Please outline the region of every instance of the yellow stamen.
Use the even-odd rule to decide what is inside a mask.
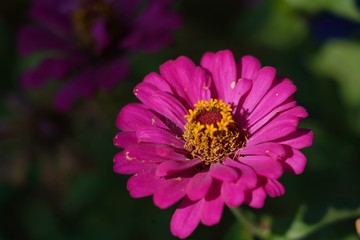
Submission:
[[[195,109],[190,109],[188,115],[185,115],[187,122],[183,136],[186,142],[184,148],[189,151],[194,158],[199,158],[207,165],[214,162],[221,162],[222,159],[226,157],[233,157],[235,150],[236,150],[244,146],[247,138],[245,130],[240,128],[235,122],[232,116],[232,109],[231,105],[227,105],[223,100],[211,99],[209,101],[201,100],[194,104]]]

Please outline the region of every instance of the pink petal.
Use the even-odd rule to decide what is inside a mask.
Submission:
[[[245,189],[244,188],[241,184],[240,182],[235,183],[231,182],[224,182],[222,185],[221,191],[221,195],[222,195],[226,204],[230,207],[237,207],[243,203],[245,197],[244,193]]]
[[[271,111],[271,112],[259,120],[251,126],[248,127],[248,129],[249,133],[253,133],[265,125],[269,122],[273,120],[273,118],[286,111],[295,107],[296,107],[297,104],[295,100],[290,100],[285,102]],[[249,123],[247,122],[246,122],[247,124]]]
[[[236,82],[235,86],[228,93],[226,102],[232,104],[233,106],[233,112],[236,112],[236,108],[238,107],[242,107],[242,102],[245,101],[241,98],[244,98],[246,93],[250,90],[252,85],[252,81],[247,79],[240,79],[240,80]]]
[[[201,221],[204,225],[209,226],[211,226],[219,223],[220,222],[224,206],[224,203],[222,197],[220,193],[221,184],[218,181],[213,183],[211,187],[211,191],[209,191],[203,202],[201,209]]]
[[[224,163],[229,166],[231,166],[239,170],[241,174],[237,182],[235,183],[240,187],[244,189],[249,189],[253,188],[257,185],[258,179],[257,175],[256,174],[252,168],[238,161],[233,160],[229,158],[228,158],[224,160]]]
[[[184,129],[184,126],[186,123],[185,115],[189,113],[182,103],[173,96],[165,92],[160,91],[154,86],[148,83],[140,83],[135,87],[134,92],[138,99],[144,103],[145,105],[164,116],[170,120],[177,125],[180,129]]]
[[[187,108],[191,108],[198,101],[209,95],[208,83],[206,74],[204,70],[197,66],[187,57],[182,56],[174,60],[168,61],[160,66],[160,72],[162,77],[167,80],[169,85],[171,85],[174,90],[174,93],[178,95],[176,96],[183,99],[188,103]]]
[[[220,163],[213,163],[215,164],[211,164],[209,174],[214,178],[223,181],[235,181],[239,178],[239,174],[238,173],[234,168],[224,165]]]
[[[153,163],[151,163],[143,161],[139,161],[131,158],[127,155],[125,151],[122,151],[115,155],[113,160],[114,162],[113,168],[114,172],[121,174],[134,174],[146,172],[149,169],[155,168],[157,166]]]
[[[285,171],[296,174],[300,174],[303,172],[307,162],[307,160],[303,153],[296,149],[293,149],[289,148],[290,153],[290,157],[289,157],[283,161]]]
[[[222,50],[224,51],[219,51],[215,53],[205,53],[201,60],[201,66],[208,70],[212,74],[214,83],[218,94],[217,98],[225,100],[227,103],[227,97],[229,93],[232,89],[232,82],[237,80],[236,65],[234,57],[231,51],[227,50]]]
[[[312,145],[314,135],[312,131],[308,129],[297,129],[296,132],[293,133],[287,136],[280,140],[278,141],[282,144],[291,146],[293,148],[299,149],[307,147]]]
[[[134,132],[120,132],[116,134],[113,140],[114,145],[117,147],[121,148],[125,148],[130,145],[132,145],[138,143],[136,135]]]
[[[166,180],[159,186],[157,190],[154,194],[153,200],[155,205],[163,209],[164,209],[172,205],[184,197],[186,193],[186,186],[189,182],[189,178],[185,178],[177,177],[179,178],[174,178]]]
[[[146,161],[149,162],[159,163],[165,161],[185,161],[186,157],[183,152],[179,151],[176,149],[168,146],[155,144],[145,143],[138,143],[140,144],[136,144],[128,146],[125,150],[129,158]]]
[[[284,147],[281,144],[272,142],[265,142],[267,143],[262,143],[260,144],[247,146],[239,150],[238,154],[244,155],[249,156],[247,155],[260,156],[270,156],[272,159],[276,160],[286,155],[286,151]]]
[[[136,133],[138,141],[141,142],[145,142],[162,144],[169,145],[182,149],[185,143],[182,137],[177,137],[174,133],[162,128],[152,127],[142,127],[138,129]]]
[[[252,89],[250,91],[243,105],[243,108],[250,113],[252,112],[255,107],[261,100],[268,91],[272,84],[276,74],[276,70],[274,68],[270,67],[265,67],[261,69],[260,69],[255,79],[253,79]]]
[[[269,178],[274,178],[274,179],[278,178],[282,175],[283,171],[283,169],[281,163],[272,159],[272,158],[265,156],[246,156],[238,158],[238,161],[249,166],[250,167],[258,174]]]
[[[248,205],[254,208],[262,208],[265,202],[266,197],[266,193],[262,186],[258,188],[253,190],[248,191],[247,194],[246,200],[245,200]]]
[[[253,145],[265,142],[273,141],[288,135],[295,131],[296,131],[299,122],[299,118],[297,117],[291,116],[293,115],[282,114],[273,119],[273,120],[264,126],[256,132],[251,136],[250,136],[248,141],[247,144],[249,145]]]
[[[281,82],[274,87],[268,92],[267,93],[260,102],[255,108],[253,112],[248,116],[248,122],[250,126],[257,122],[258,120],[262,118],[284,102],[296,91],[296,87],[295,86],[290,80],[286,79],[282,79]]]
[[[154,176],[155,169],[151,169],[153,170],[146,173],[140,174],[136,174],[130,177],[127,183],[127,188],[132,198],[140,198],[150,196],[154,194],[154,193],[162,183],[163,180],[159,179],[156,179]]]
[[[116,124],[117,128],[122,130],[125,131],[133,131],[135,132],[139,127],[150,126],[155,126],[159,127],[166,128],[166,125],[153,113],[145,106],[142,104],[136,103],[132,103],[123,107],[121,111],[119,113],[117,117]]]
[[[175,174],[190,169],[190,170],[195,169],[195,167],[201,163],[201,160],[199,159],[191,159],[193,160],[177,161],[165,161],[161,163],[158,167],[156,172],[156,176],[161,177],[162,177]]]
[[[192,201],[186,198],[185,198],[178,208],[175,211],[172,217],[170,227],[171,231],[173,235],[183,239],[187,237],[193,232],[200,222],[200,214],[202,205],[202,201]]]
[[[266,193],[272,197],[278,197],[284,194],[285,193],[285,189],[283,185],[281,183],[274,179],[268,179],[268,180],[265,186],[264,186]]]
[[[248,55],[241,58],[241,60],[237,65],[238,70],[238,74],[241,74],[238,78],[254,79],[256,77],[261,66],[259,60],[253,57]]]
[[[201,199],[201,198],[205,197],[209,190],[212,182],[212,179],[208,171],[204,171],[198,173],[192,177],[188,185],[187,186],[187,195],[192,201],[196,201]]]
[[[155,86],[156,86],[163,91],[166,92],[173,94],[173,92],[170,86],[163,77],[161,77],[158,73],[152,72],[145,76],[143,82],[149,83]]]

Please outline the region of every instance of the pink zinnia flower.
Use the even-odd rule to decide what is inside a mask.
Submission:
[[[142,2],[135,0],[35,0],[30,11],[30,16],[35,22],[22,28],[19,34],[19,51],[22,56],[27,56],[40,51],[50,53],[49,57],[45,58],[39,65],[25,72],[22,78],[22,85],[26,88],[37,88],[54,79],[59,80],[60,89],[58,90],[55,102],[58,109],[63,110],[69,109],[77,97],[90,97],[99,89],[109,90],[120,80],[126,79],[129,69],[128,58],[131,53],[139,51],[156,51],[172,41],[172,31],[180,26],[179,16],[170,10],[170,0],[158,0]]]
[[[127,184],[131,197],[138,198],[153,195],[154,204],[161,208],[166,208],[181,200],[171,220],[171,233],[181,238],[185,238],[191,234],[200,222],[208,226],[216,224],[220,221],[224,205],[231,207],[237,207],[244,203],[255,208],[261,208],[267,196],[276,197],[284,194],[285,189],[278,180],[285,171],[296,174],[302,173],[306,164],[306,157],[298,150],[312,144],[313,133],[309,130],[297,128],[299,120],[307,116],[306,110],[298,105],[292,96],[297,89],[288,78],[277,77],[275,69],[271,67],[261,67],[256,57],[244,56],[237,64],[231,51],[226,50],[215,53],[207,53],[202,57],[200,66],[196,66],[189,58],[183,56],[160,65],[160,75],[154,72],[147,75],[142,83],[135,86],[134,93],[142,103],[133,103],[126,106],[121,110],[117,118],[116,125],[121,131],[114,137],[114,145],[124,149],[114,157],[114,172],[132,175]]]

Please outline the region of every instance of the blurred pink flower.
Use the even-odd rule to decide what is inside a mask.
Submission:
[[[296,174],[302,173],[306,164],[306,157],[298,150],[312,144],[313,134],[310,130],[297,128],[299,121],[307,116],[306,110],[298,105],[292,96],[297,89],[288,78],[277,77],[275,69],[271,67],[262,67],[257,59],[251,56],[244,56],[237,64],[231,51],[226,50],[215,53],[204,53],[200,66],[196,66],[189,58],[183,56],[160,65],[160,75],[154,72],[147,75],[142,82],[135,87],[134,93],[141,102],[129,104],[122,109],[117,118],[116,125],[121,131],[114,137],[114,145],[124,149],[114,157],[114,172],[132,175],[128,181],[127,187],[132,197],[137,198],[153,195],[154,204],[161,208],[166,208],[181,200],[171,220],[171,233],[183,239],[191,234],[200,222],[208,226],[216,224],[220,221],[224,205],[231,207],[237,207],[244,203],[255,208],[261,208],[267,196],[277,197],[285,193],[285,189],[278,180],[285,171]]]
[[[101,89],[109,90],[120,80],[126,79],[129,69],[127,58],[129,53],[136,51],[156,51],[172,41],[172,31],[180,26],[180,20],[178,15],[170,11],[170,0],[161,0],[147,1],[145,6],[141,1],[133,0],[35,0],[30,12],[30,17],[36,22],[21,28],[19,35],[19,52],[23,57],[38,52],[47,52],[51,54],[37,66],[25,72],[22,78],[22,83],[25,88],[34,88],[43,86],[46,82],[52,79],[60,80],[60,88],[57,93],[55,102],[58,109],[63,110],[69,109],[76,98],[92,96],[96,90]]]

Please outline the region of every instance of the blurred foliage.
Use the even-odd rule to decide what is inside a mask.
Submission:
[[[176,1],[174,8],[183,16],[184,26],[176,32],[174,44],[157,53],[147,54],[140,53],[131,57],[132,72],[127,81],[120,83],[111,92],[100,92],[92,99],[80,101],[70,112],[54,118],[51,99],[54,88],[54,82],[39,90],[27,92],[20,88],[19,78],[23,70],[37,63],[42,55],[22,60],[17,53],[17,31],[28,21],[26,12],[31,4],[30,0],[5,1],[0,3],[0,128],[0,240],[17,239],[142,239],[146,240],[175,239],[169,231],[169,223],[175,207],[162,211],[153,205],[151,198],[131,199],[126,189],[126,177],[112,172],[112,158],[119,150],[113,146],[112,139],[117,130],[114,125],[116,116],[122,106],[137,99],[132,94],[133,88],[147,73],[158,70],[159,65],[169,59],[185,54],[197,62],[204,52],[230,48],[238,58],[242,55],[251,54],[260,59],[264,65],[274,66],[280,75],[288,76],[299,87],[296,96],[299,104],[307,108],[310,117],[302,122],[302,127],[310,128],[316,133],[313,146],[303,151],[308,159],[308,165],[303,174],[298,176],[287,174],[280,179],[286,188],[286,194],[279,198],[267,200],[264,209],[244,208],[251,218],[272,229],[273,234],[292,234],[296,231],[303,231],[328,219],[340,216],[345,212],[331,212],[323,217],[330,205],[338,209],[357,209],[360,205],[360,148],[360,31],[359,0],[273,0],[253,1],[241,0],[193,0]],[[253,239],[246,228],[237,222],[229,210],[225,208],[221,223],[212,227],[200,226],[188,239],[237,239],[248,240]],[[354,226],[355,216],[320,229],[303,239],[351,240],[357,239]],[[321,17],[322,22],[330,21],[328,16],[333,17],[331,21],[331,35],[326,24],[314,27]],[[301,205],[307,205],[305,216],[300,212],[296,219],[296,213]],[[44,134],[44,125],[53,130],[50,135]],[[352,24],[351,30],[346,35],[344,24]],[[332,21],[347,20],[339,26]]]

